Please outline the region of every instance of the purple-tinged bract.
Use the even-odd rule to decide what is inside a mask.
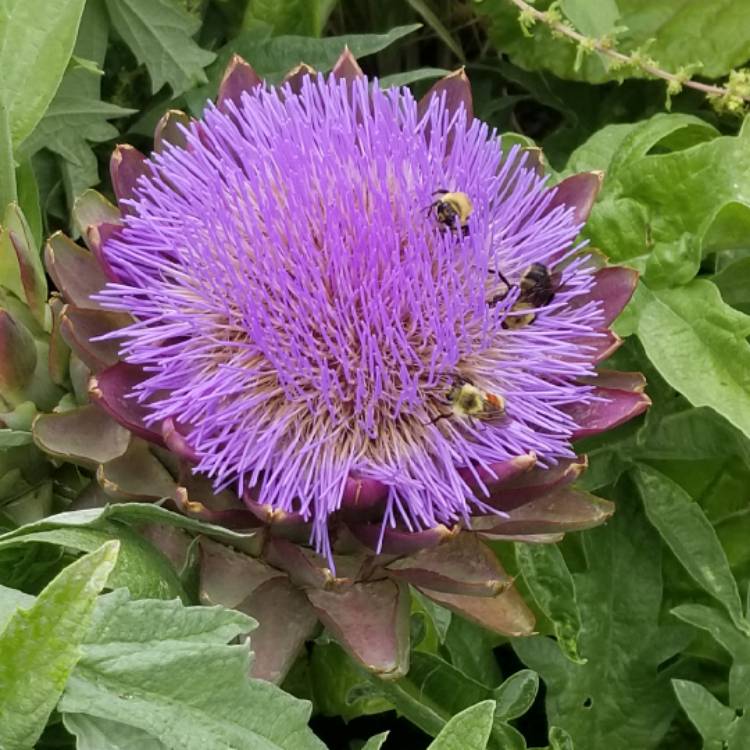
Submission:
[[[544,466],[574,455],[569,443],[578,426],[572,414],[598,398],[580,378],[592,375],[597,341],[605,327],[602,303],[590,297],[595,271],[572,245],[581,225],[573,207],[559,201],[518,148],[503,152],[496,133],[461,109],[449,111],[443,97],[433,97],[421,116],[408,88],[382,89],[364,77],[348,80],[306,77],[299,92],[257,86],[219,109],[212,107],[189,129],[186,148],[169,147],[151,157],[148,174],[140,178],[121,229],[105,243],[104,254],[119,282],[110,282],[98,298],[109,308],[130,313],[135,321],[118,332],[125,361],[142,367],[148,377],[135,390],[155,424],[174,419],[198,459],[195,469],[210,476],[217,487],[233,485],[255,501],[312,520],[314,546],[328,554],[328,519],[340,508],[348,477],[375,479],[387,486],[378,519],[413,530],[452,524],[478,512],[491,512],[486,485],[494,465],[533,452]],[[521,276],[533,262],[551,268],[554,297],[537,308],[532,323],[515,326]],[[451,390],[466,383],[505,407],[489,419],[461,415],[452,409]],[[440,222],[434,203],[443,192],[463,192],[472,204],[465,230]]]

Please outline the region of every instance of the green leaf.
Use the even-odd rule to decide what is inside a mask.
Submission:
[[[729,563],[715,531],[700,506],[678,485],[663,474],[650,467],[641,465],[634,472],[634,477],[640,492],[648,518],[693,579],[708,593],[724,606],[737,627],[750,634],[750,624],[744,619],[738,587],[730,569]]]
[[[43,228],[38,187],[30,160],[26,160],[17,167],[16,178],[18,193],[18,204],[28,223],[34,243],[34,247],[41,248]]]
[[[566,658],[552,639],[541,636],[513,640],[513,646],[523,662],[539,673],[546,685],[547,721],[569,733],[577,750],[650,750],[658,746],[678,706],[669,691],[670,667],[663,668],[661,664],[684,647],[690,635],[682,630],[660,626],[662,588],[660,540],[628,493],[624,492],[613,518],[607,525],[581,534],[587,569],[574,575],[582,622],[580,649],[588,663],[579,666]]]
[[[60,83],[72,52],[85,0],[6,0],[0,13],[0,68],[3,72],[0,88],[0,98],[7,107],[13,145],[18,147],[32,131],[51,102]]]
[[[656,4],[642,0],[617,0],[620,26],[627,28],[627,32],[618,37],[617,49],[628,52],[647,45],[647,54],[669,71],[676,72],[683,66],[703,63],[700,74],[709,78],[722,76],[734,68],[740,66],[750,58],[750,38],[745,31],[746,7],[744,0],[712,0],[711,4],[700,0],[677,0]],[[490,37],[495,46],[510,56],[512,61],[526,69],[546,69],[560,77],[599,83],[626,75],[642,77],[637,71],[609,70],[597,55],[586,56],[580,68],[575,67],[576,45],[568,41],[553,37],[548,30],[538,24],[533,30],[533,38],[524,37],[517,20],[519,10],[506,0],[484,0],[480,8],[491,17]],[[583,17],[577,11],[570,18],[575,23],[585,23],[591,18],[592,8],[604,3],[579,0],[574,4],[565,1],[563,9],[587,7],[588,15]],[[546,0],[535,3],[535,7],[543,11],[550,3]],[[588,31],[581,26],[582,33],[597,36],[602,32]],[[614,3],[608,2],[610,19]]]
[[[323,750],[323,746],[307,726],[311,704],[293,698],[268,682],[248,679],[250,652],[247,640],[241,645],[226,645],[229,640],[247,633],[255,623],[244,614],[219,607],[183,607],[178,601],[130,600],[126,591],[120,590],[102,599],[83,645],[83,654],[66,687],[58,708],[62,714],[80,714],[121,723],[141,730],[171,750],[200,750],[216,747],[243,750]]]
[[[11,138],[11,125],[9,117],[8,107],[0,99],[0,213],[4,211],[5,207],[17,200],[17,194],[16,177],[14,167],[15,160],[13,146]]]
[[[492,649],[502,640],[498,636],[461,617],[453,616],[450,622],[445,641],[445,647],[450,655],[450,660],[456,668],[474,680],[488,687],[495,687],[503,677]]]
[[[57,545],[85,552],[91,552],[107,541],[114,539],[120,542],[120,551],[117,562],[110,579],[111,587],[127,587],[135,598],[163,598],[186,597],[176,572],[166,557],[145,539],[124,524],[106,523],[97,528],[85,527],[63,527],[46,531],[24,531],[35,528],[38,524],[24,526],[14,532],[10,538],[0,537],[0,550],[31,543],[44,543]]]
[[[431,27],[440,40],[450,49],[460,62],[465,63],[465,56],[459,41],[455,39],[451,33],[442,22],[440,18],[432,9],[425,0],[406,0],[409,4],[424,20],[429,27]]]
[[[387,739],[389,732],[384,732],[370,738],[361,750],[380,750],[384,743]]]
[[[402,73],[398,73],[386,76],[379,80],[380,86],[384,88],[403,86],[407,86],[419,81],[429,79],[439,78],[449,74],[448,70],[441,68],[425,67]]]
[[[104,587],[116,561],[119,546],[118,542],[108,542],[97,550],[68,566],[42,591],[31,608],[15,612],[0,636],[0,746],[7,750],[19,750],[32,747],[41,734],[49,716],[60,696],[71,672],[81,656],[80,645],[91,621],[97,596]]]
[[[66,176],[70,183],[67,187],[69,195],[75,196],[87,188],[99,182],[97,159],[88,142],[102,142],[115,138],[119,131],[107,121],[130,114],[134,111],[106,103],[96,98],[61,95],[56,97],[43,119],[21,149],[22,158],[29,158],[43,148],[47,148],[62,157],[68,170]]]
[[[617,2],[613,0],[599,0],[595,4],[585,0],[561,0],[560,6],[567,17],[581,33],[589,37],[599,38],[614,32],[620,13]]]
[[[542,612],[550,619],[559,645],[565,655],[575,663],[586,663],[579,653],[578,640],[581,629],[580,614],[576,598],[575,584],[562,554],[556,545],[548,545],[515,543],[515,552],[518,566],[531,593]]]
[[[304,36],[319,37],[334,5],[337,0],[252,0],[247,6],[242,24],[243,30],[253,28],[260,23],[269,26],[275,36],[286,34],[298,34]]]
[[[159,91],[166,82],[170,85],[175,96],[207,80],[203,69],[215,59],[216,55],[199,47],[191,38],[199,29],[201,22],[168,0],[106,0],[106,5],[113,27],[131,49],[140,63],[145,64],[150,74],[153,94]]]
[[[34,604],[34,597],[15,589],[0,585],[0,633],[2,633],[7,622],[16,609],[21,608],[28,609]]]
[[[172,512],[154,504],[130,503],[108,505],[103,508],[92,508],[55,514],[33,524],[8,532],[0,537],[0,543],[4,543],[19,536],[60,528],[77,527],[99,527],[106,521],[119,521],[130,524],[153,523],[163,523],[199,533],[224,541],[241,550],[254,542],[255,534],[234,532],[224,527],[207,523]]]
[[[495,706],[494,701],[487,700],[466,709],[455,716],[450,720],[429,747],[428,750],[485,750],[491,730]]]
[[[208,71],[209,85],[189,92],[187,98],[190,108],[197,113],[201,111],[207,99],[215,97],[226,66],[233,54],[238,54],[247,60],[259,74],[273,83],[278,83],[287,72],[302,61],[316,69],[324,72],[330,69],[347,45],[354,57],[362,57],[381,51],[403,37],[421,28],[421,24],[413,24],[394,28],[383,34],[369,34],[338,36],[320,39],[298,36],[284,36],[269,38],[259,35],[256,31],[240,33],[231,43],[220,50],[216,61]]]
[[[496,702],[496,716],[506,721],[514,720],[526,713],[531,707],[537,695],[539,683],[538,675],[531,670],[522,670],[511,675],[499,686],[493,692],[493,697]]]
[[[33,441],[30,432],[0,428],[0,450],[12,447],[27,445],[31,444]]]
[[[85,714],[75,714],[69,713],[63,715],[63,722],[66,729],[76,737],[76,750],[167,750],[167,746],[144,731],[122,723],[106,719],[89,716]]]
[[[738,312],[723,302],[716,287],[708,281],[696,280],[683,287],[651,291],[640,285],[635,307],[637,317],[636,330],[648,357],[664,379],[694,405],[711,407],[746,435],[750,437],[750,347],[746,339],[750,331],[750,317]]]
[[[559,727],[552,726],[549,732],[550,750],[575,750],[574,744],[569,734],[564,730]]]
[[[723,744],[732,732],[732,724],[736,718],[736,712],[725,706],[712,695],[706,688],[699,684],[691,681],[674,679],[672,685],[681,706],[702,737],[706,750],[723,750]]]

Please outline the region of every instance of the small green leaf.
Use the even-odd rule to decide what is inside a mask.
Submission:
[[[552,623],[558,643],[564,654],[575,663],[583,664],[587,661],[579,653],[578,640],[581,629],[580,614],[576,598],[575,584],[562,554],[556,545],[544,545],[516,543],[515,550],[518,566],[531,593],[540,608]]]
[[[33,441],[30,432],[0,428],[0,450],[8,448],[31,444]]]
[[[387,739],[389,732],[384,732],[370,738],[367,742],[362,748],[362,750],[380,750]]]
[[[0,636],[0,746],[7,750],[21,750],[32,747],[41,734],[49,716],[56,704],[74,667],[81,656],[80,647],[92,618],[97,596],[106,584],[117,558],[119,543],[112,541],[68,566],[43,590],[29,610],[20,610],[13,614]]]
[[[493,692],[493,698],[496,702],[496,716],[503,720],[508,721],[518,718],[529,710],[537,695],[539,684],[539,677],[533,670],[524,669],[511,675],[499,686]]]
[[[704,687],[697,683],[685,680],[672,679],[672,685],[680,704],[690,720],[696,728],[704,741],[704,748],[722,750],[722,743],[730,736],[731,726],[736,718],[736,712],[725,706],[719,701]]]
[[[573,741],[569,734],[565,730],[555,726],[552,726],[549,732],[550,750],[575,750]]]
[[[266,24],[271,28],[275,36],[286,34],[297,34],[313,37],[320,37],[329,15],[335,4],[336,0],[254,0],[247,5],[242,24],[243,30],[255,28],[258,24]]]
[[[18,146],[29,135],[41,118],[52,100],[64,73],[72,52],[86,0],[6,0],[0,13],[0,68],[3,72],[0,88],[0,98],[7,106],[13,145]]]
[[[649,519],[693,579],[706,591],[724,606],[736,625],[750,635],[750,624],[744,619],[739,592],[725,553],[713,528],[700,506],[678,485],[663,474],[648,466],[641,465],[633,472]]]
[[[131,49],[139,62],[145,64],[150,74],[153,94],[159,91],[166,82],[170,85],[175,96],[207,80],[203,69],[215,59],[216,55],[199,47],[191,38],[198,30],[200,22],[169,0],[106,0],[106,4],[113,26]]]
[[[451,719],[430,745],[428,750],[485,750],[490,735],[495,707],[494,701],[486,700],[462,711]]]
[[[398,73],[386,76],[379,80],[381,88],[407,86],[419,81],[429,79],[439,78],[449,74],[450,71],[440,68],[425,67],[402,73]]]

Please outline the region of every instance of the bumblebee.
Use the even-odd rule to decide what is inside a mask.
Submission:
[[[460,229],[466,236],[469,231],[468,221],[473,211],[473,205],[468,195],[462,192],[451,192],[440,190],[435,193],[438,197],[430,206],[430,210],[434,210],[435,216],[440,224],[454,231]]]
[[[531,324],[537,315],[533,312],[523,313],[524,310],[530,310],[548,305],[554,297],[555,291],[555,284],[547,266],[540,263],[533,263],[522,274],[519,283],[520,293],[509,314],[503,323],[503,327],[510,329],[515,329]],[[491,306],[503,300],[510,291],[512,287],[504,276],[498,271],[498,275],[507,288],[503,293],[492,298],[489,303]]]
[[[481,420],[489,420],[501,417],[505,410],[505,401],[501,396],[483,391],[462,377],[456,377],[452,387],[447,395],[447,400],[451,407],[451,412],[439,415],[428,424],[432,424],[443,418],[457,417],[464,418],[475,418]]]

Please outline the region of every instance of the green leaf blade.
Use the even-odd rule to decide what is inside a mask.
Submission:
[[[92,618],[97,596],[104,587],[117,559],[119,543],[112,541],[68,566],[42,591],[31,609],[18,611],[11,618],[0,637],[0,746],[9,750],[32,747],[42,732],[48,718],[58,700],[73,669],[80,657],[80,647]]]
[[[495,703],[491,700],[486,700],[468,708],[455,715],[445,726],[440,733],[430,745],[428,750],[485,750],[490,736],[495,708]]]

